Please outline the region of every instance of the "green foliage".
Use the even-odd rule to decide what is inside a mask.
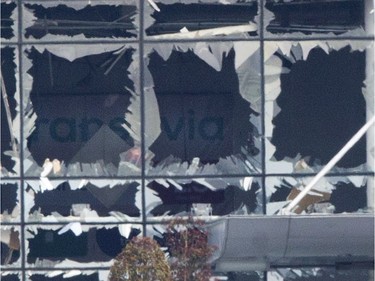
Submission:
[[[146,237],[135,237],[128,243],[121,253],[117,256],[113,265],[110,270],[109,281],[171,281],[171,272],[167,261],[165,255],[157,243],[157,242],[150,238]]]
[[[203,221],[192,218],[185,219],[177,218],[169,224],[167,231],[167,243],[170,253],[170,264],[172,275],[174,281],[208,281],[212,274],[211,267],[208,261],[216,247],[208,245],[208,233],[203,228]]]

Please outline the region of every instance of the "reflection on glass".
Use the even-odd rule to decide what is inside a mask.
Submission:
[[[25,4],[26,8],[31,11],[36,18],[33,25],[27,28],[25,34],[26,38],[33,37],[37,39],[42,38],[48,34],[59,35],[67,35],[72,36],[82,34],[87,38],[122,37],[136,37],[135,27],[132,22],[136,13],[136,7],[121,5],[117,6],[111,5],[97,5],[93,6],[89,5],[84,8],[78,10],[61,4],[55,7],[46,8],[41,5],[33,4]]]

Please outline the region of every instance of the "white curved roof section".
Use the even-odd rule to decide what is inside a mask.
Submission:
[[[331,216],[254,216],[248,217],[230,216],[210,225],[209,229],[210,235],[210,243],[219,247],[213,257],[216,271],[239,271],[266,270],[273,267],[296,266],[337,266],[341,265],[359,267],[368,265],[373,266],[374,256],[374,214],[342,214]]]

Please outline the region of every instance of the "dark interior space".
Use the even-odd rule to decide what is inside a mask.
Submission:
[[[150,27],[146,29],[146,33],[148,36],[172,33],[178,33],[181,29],[185,27],[190,31],[195,31],[203,29],[218,28],[227,26],[231,26],[247,24],[251,21],[254,22],[254,19],[258,12],[257,1],[252,2],[238,3],[226,5],[214,3],[184,4],[180,3],[170,4],[157,3],[160,10],[160,12],[155,11],[151,16],[156,20]],[[251,37],[257,35],[257,32],[250,32]]]
[[[65,35],[72,36],[82,34],[87,38],[127,38],[136,37],[134,24],[132,22],[136,13],[136,6],[131,6],[121,5],[117,6],[111,5],[97,5],[93,6],[89,5],[82,9],[78,10],[61,4],[55,7],[46,8],[41,5],[35,4],[25,4],[25,7],[33,12],[34,16],[37,18],[34,24],[26,29],[25,35],[27,39],[31,36],[37,39],[41,39],[48,34],[59,35]]]
[[[12,38],[14,35],[13,28],[14,22],[11,16],[16,7],[16,3],[8,3],[2,2],[1,5],[1,38],[8,39]]]
[[[191,51],[183,52],[173,51],[166,62],[155,52],[150,55],[149,69],[152,75],[154,83],[154,88],[159,108],[161,121],[161,133],[154,143],[150,146],[150,150],[156,155],[153,159],[155,165],[162,160],[171,155],[189,163],[194,157],[199,157],[201,163],[217,163],[221,157],[224,158],[231,155],[241,155],[241,147],[244,147],[250,157],[257,155],[259,151],[254,144],[255,126],[249,121],[252,115],[259,115],[250,108],[250,104],[240,95],[238,78],[234,65],[234,49],[224,56],[221,70],[217,71],[202,60]]]
[[[30,251],[27,256],[27,263],[35,263],[36,259],[46,259],[52,261],[61,261],[65,259],[69,259],[79,262],[91,262],[108,261],[117,256],[126,245],[127,242],[140,233],[139,229],[132,229],[128,239],[120,235],[118,228],[99,228],[95,229],[92,229],[77,236],[70,230],[60,235],[56,231],[39,229],[35,237],[29,239],[29,247]]]
[[[274,117],[273,122],[275,126],[271,142],[276,146],[275,158],[279,161],[286,157],[295,158],[299,153],[302,157],[308,157],[310,166],[318,164],[323,165],[329,161],[366,122],[366,104],[362,89],[365,77],[365,53],[357,51],[353,52],[348,47],[337,51],[332,51],[328,54],[319,48],[312,49],[306,61],[298,61],[293,64],[284,58],[284,67],[290,68],[290,72],[281,74],[281,92],[276,101],[281,110],[279,114]],[[366,162],[366,140],[364,136],[337,164],[338,167],[349,168],[358,166]]]
[[[35,203],[30,212],[31,213],[38,210],[45,216],[50,215],[54,212],[58,212],[60,215],[67,216],[71,215],[72,204],[89,204],[90,209],[96,211],[99,216],[109,216],[111,211],[117,211],[130,216],[136,217],[140,215],[140,210],[135,205],[135,198],[139,184],[137,183],[132,183],[123,185],[109,186],[100,188],[90,183],[80,189],[72,190],[68,182],[64,182],[55,189],[53,190],[47,190],[42,193],[35,193]]]
[[[120,160],[119,154],[133,147],[133,140],[122,126],[126,122],[125,114],[130,103],[130,92],[124,88],[134,89],[133,82],[129,79],[127,70],[132,60],[133,49],[124,49],[118,54],[107,52],[78,58],[71,62],[66,59],[55,55],[47,51],[40,53],[32,48],[28,53],[33,65],[28,72],[33,78],[33,82],[30,97],[34,111],[37,115],[35,129],[27,139],[30,152],[37,163],[42,166],[46,158],[62,160],[67,164],[76,162],[85,163],[93,163],[97,161],[102,161],[106,164],[111,163],[117,166]]]
[[[9,274],[1,276],[2,280],[5,281],[20,281],[20,279],[18,275],[16,274]]]
[[[14,169],[15,162],[11,159],[10,155],[3,153],[7,151],[12,151],[12,141],[11,132],[7,117],[8,111],[11,119],[14,120],[16,113],[16,107],[17,103],[15,99],[16,87],[16,65],[14,61],[15,57],[15,49],[10,47],[1,48],[1,74],[2,78],[1,97],[1,166],[10,172],[14,172],[13,167]],[[5,94],[3,91],[3,86],[5,89]],[[15,142],[15,139],[12,140]]]
[[[167,188],[155,181],[153,181],[147,187],[156,192],[155,194],[161,199],[162,203],[154,208],[151,212],[152,215],[159,216],[165,214],[173,215],[184,212],[190,212],[193,203],[209,203],[212,207],[212,214],[222,216],[234,213],[244,206],[248,213],[254,212],[257,206],[256,192],[260,189],[259,183],[253,182],[250,190],[246,191],[238,186],[233,185],[229,185],[224,189],[214,191],[201,184],[194,181],[186,184],[178,184],[184,189],[180,190],[177,186],[171,185]]]
[[[266,28],[270,33],[286,33],[301,32],[307,35],[314,33],[329,33],[331,32],[337,35],[360,27],[364,27],[364,0],[326,1],[300,1],[296,0],[290,1],[279,1],[267,0],[265,7],[273,13],[274,13],[275,17]]]
[[[17,194],[18,188],[17,184],[12,184],[2,183],[1,185],[1,189],[0,193],[1,197],[1,214],[2,214],[6,211],[10,214],[16,206],[18,202],[17,199]]]

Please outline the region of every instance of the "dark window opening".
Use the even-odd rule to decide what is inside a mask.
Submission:
[[[286,157],[295,158],[299,153],[303,157],[308,157],[310,166],[317,164],[323,165],[327,163],[366,122],[366,103],[362,92],[363,82],[365,78],[365,54],[359,51],[351,52],[349,46],[339,51],[331,51],[329,55],[319,48],[312,49],[306,61],[299,61],[293,64],[285,60],[284,66],[290,68],[290,72],[281,76],[281,92],[276,101],[282,111],[273,119],[274,128],[271,142],[276,146],[275,156],[276,160],[281,160]],[[366,162],[366,140],[364,137],[338,162],[337,166],[347,168],[356,167]]]
[[[16,64],[14,63],[15,53],[15,49],[13,48],[6,47],[1,49],[1,73],[2,83],[5,89],[5,94],[3,91],[3,87],[1,87],[1,166],[9,171],[14,172],[13,167],[14,169],[15,162],[12,160],[10,155],[5,152],[10,152],[16,148],[16,140],[13,135],[8,119],[9,118],[13,121],[16,116],[16,107],[17,103],[15,99],[16,87]]]
[[[46,230],[38,230],[38,232],[34,238],[29,238],[29,253],[27,257],[27,263],[35,263],[37,259],[46,259],[52,261],[61,261],[65,259],[70,259],[79,262],[91,262],[108,261],[116,257],[126,245],[127,242],[140,233],[138,229],[132,229],[128,239],[120,235],[120,234],[117,228],[108,229],[102,228],[100,229],[91,229],[87,232],[84,232],[78,236],[75,236],[73,232],[69,231],[59,235],[58,231]]]
[[[1,214],[4,214],[5,210],[9,215],[11,213],[16,206],[18,202],[17,198],[17,194],[18,188],[17,184],[1,184],[1,189],[0,193],[1,197]]]
[[[331,32],[337,35],[357,28],[364,27],[364,1],[360,0],[330,1],[279,1],[267,0],[266,8],[275,14],[275,19],[271,21],[266,30],[272,33],[286,33],[301,32],[305,34],[318,33],[329,33]]]
[[[232,49],[223,59],[221,71],[217,71],[202,60],[191,51],[183,52],[173,51],[166,62],[155,52],[150,55],[149,68],[153,78],[155,91],[161,119],[161,133],[155,142],[149,148],[155,155],[153,160],[155,165],[162,160],[171,155],[189,163],[193,158],[199,157],[202,164],[218,162],[220,158],[243,153],[241,147],[245,148],[248,154],[254,156],[259,153],[259,149],[255,147],[254,138],[255,126],[249,122],[251,114],[259,115],[250,108],[249,102],[242,98],[239,92],[239,82],[234,66],[235,53]]]
[[[2,275],[1,278],[3,281],[20,281],[20,279],[18,275],[14,274],[6,274],[8,275]]]
[[[225,215],[234,213],[244,206],[248,213],[254,212],[257,206],[256,192],[260,189],[259,183],[253,182],[250,190],[246,191],[235,185],[230,185],[223,189],[213,191],[203,185],[193,181],[187,184],[179,184],[183,189],[181,190],[175,186],[172,185],[167,188],[153,180],[148,186],[151,190],[155,191],[157,196],[161,199],[162,203],[151,211],[151,215],[159,216],[168,213],[169,215],[173,215],[184,212],[190,212],[193,203],[209,203],[212,207],[212,215]]]
[[[14,20],[11,18],[12,14],[16,7],[16,3],[1,3],[1,38],[8,39],[12,38],[14,35],[13,28]]]
[[[88,6],[80,10],[76,10],[65,5],[58,5],[57,7],[45,8],[41,5],[32,4],[26,4],[25,7],[31,10],[36,18],[34,25],[27,28],[25,34],[26,38],[32,37],[39,39],[49,34],[58,35],[67,35],[72,36],[80,34],[84,34],[86,38],[125,37],[125,38],[136,37],[135,31],[135,27],[133,23],[134,16],[136,13],[136,6],[127,6],[123,5],[119,6],[104,5]]]
[[[57,276],[53,277],[48,277],[44,275],[39,274],[35,274],[30,277],[30,280],[33,281],[99,281],[99,278],[98,273],[88,275],[82,274],[81,275],[68,278],[67,278],[62,275]]]
[[[257,2],[253,2],[232,4],[231,5],[215,4],[183,4],[179,3],[166,5],[168,4],[157,3],[157,4],[161,12],[154,12],[151,16],[155,19],[155,23],[150,27],[146,29],[146,35],[155,35],[173,33],[178,33],[181,29],[185,27],[190,31],[195,31],[203,29],[218,28],[223,27],[248,24],[251,20],[253,23],[258,11]],[[250,35],[255,36],[258,32],[250,32]]]
[[[97,212],[99,216],[109,216],[111,211],[117,211],[126,214],[126,215],[136,217],[140,215],[140,210],[135,205],[135,198],[139,184],[137,183],[133,183],[122,185],[118,185],[111,187],[104,187],[100,188],[90,183],[80,189],[72,190],[68,182],[64,182],[55,189],[53,190],[47,190],[42,193],[36,193],[35,196],[34,205],[30,212],[31,213],[40,209],[41,213],[44,215],[51,215],[53,211],[58,213],[63,216],[68,216],[72,214],[74,204],[86,204],[88,208]]]
[[[332,191],[330,202],[335,206],[335,213],[351,212],[355,212],[359,210],[359,209],[363,209],[367,207],[367,189],[366,185],[359,187],[354,186],[352,183],[339,182],[334,186],[337,188]]]
[[[70,62],[47,51],[40,53],[34,49],[27,53],[33,64],[32,68],[28,72],[33,78],[32,90],[30,96],[34,111],[37,116],[33,133],[28,138],[28,147],[37,164],[42,166],[46,158],[62,160],[67,164],[76,162],[85,163],[93,163],[97,161],[102,161],[106,164],[112,163],[117,167],[120,160],[119,154],[133,147],[133,140],[122,126],[126,122],[125,114],[130,103],[130,93],[125,88],[133,90],[133,82],[129,79],[127,70],[132,60],[133,50],[129,49],[117,55],[111,52],[82,57]]]

